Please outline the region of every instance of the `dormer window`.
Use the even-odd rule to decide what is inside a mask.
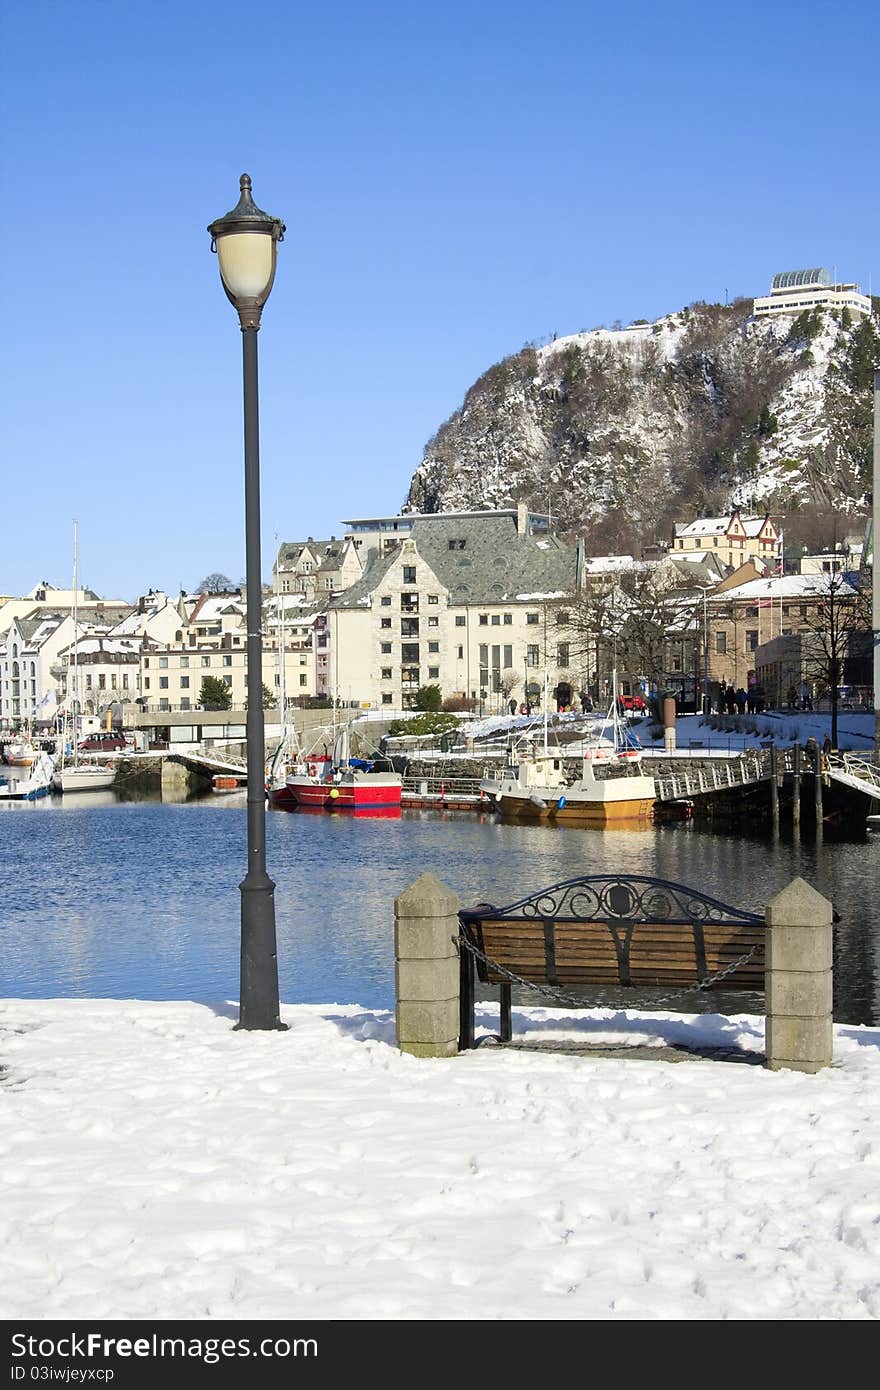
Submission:
[[[451,539],[447,542],[449,551],[464,550],[466,545],[466,539]]]

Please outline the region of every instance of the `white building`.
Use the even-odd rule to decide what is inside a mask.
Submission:
[[[776,273],[772,278],[770,296],[754,298],[754,316],[782,314],[796,314],[819,307],[841,310],[845,308],[860,315],[870,315],[872,311],[871,299],[860,292],[860,287],[854,283],[833,283],[826,268],[814,268]]]
[[[411,707],[419,686],[438,685],[443,695],[500,710],[508,702],[538,701],[546,675],[550,692],[559,689],[558,702],[568,704],[582,681],[572,662],[571,643],[559,611],[578,589],[579,553],[546,533],[539,537],[527,533],[514,512],[422,516],[382,554],[375,553],[361,580],[332,602],[327,612],[327,648],[318,650],[318,663],[326,652],[330,692],[343,701],[393,709]]]

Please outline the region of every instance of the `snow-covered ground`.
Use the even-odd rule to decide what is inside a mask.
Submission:
[[[676,749],[685,751],[694,743],[723,750],[735,751],[761,747],[771,738],[780,745],[804,744],[810,736],[821,744],[830,729],[830,715],[823,712],[771,711],[763,714],[706,718],[700,715],[685,715],[676,720]],[[838,747],[843,751],[871,753],[875,746],[873,712],[840,711],[838,722]],[[543,728],[541,717],[498,715],[470,721],[461,727],[467,737],[481,739],[491,736],[501,738],[509,733],[520,734],[530,729],[540,738]],[[610,727],[603,715],[551,715],[549,726],[550,737],[557,728],[569,738],[575,730],[583,730],[586,738],[597,738],[603,730],[607,737]],[[629,733],[647,748],[657,745],[663,748],[663,730],[644,717],[633,717],[628,722]],[[653,726],[657,738],[650,735]]]
[[[733,1062],[637,1060],[483,1049],[445,1062],[415,1059],[396,1051],[392,1016],[350,1005],[284,1007],[289,1033],[235,1033],[236,1008],[185,1003],[8,1000],[0,1004],[0,1317],[9,1319],[845,1319],[880,1317],[880,1029],[837,1026],[834,1067],[809,1076]],[[515,1010],[515,1031],[611,1042],[723,1044],[755,1052],[763,1047],[762,1018]]]

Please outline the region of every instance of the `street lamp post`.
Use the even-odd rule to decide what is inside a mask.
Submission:
[[[240,178],[240,200],[233,210],[207,227],[217,254],[224,291],[239,314],[243,348],[247,644],[247,826],[248,860],[246,876],[241,884],[241,969],[239,1029],[281,1029],[279,1002],[274,897],[274,883],[267,874],[265,840],[265,743],[262,695],[262,597],[260,520],[258,380],[257,334],[263,309],[274,280],[278,243],[284,238],[285,224],[256,208],[251,196],[251,178],[245,173]]]

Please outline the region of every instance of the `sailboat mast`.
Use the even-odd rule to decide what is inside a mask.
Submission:
[[[77,710],[79,702],[78,647],[78,535],[76,518],[73,522],[73,598],[72,605],[73,627],[73,693],[72,698],[73,736],[74,749],[78,747],[79,731],[77,719]]]

